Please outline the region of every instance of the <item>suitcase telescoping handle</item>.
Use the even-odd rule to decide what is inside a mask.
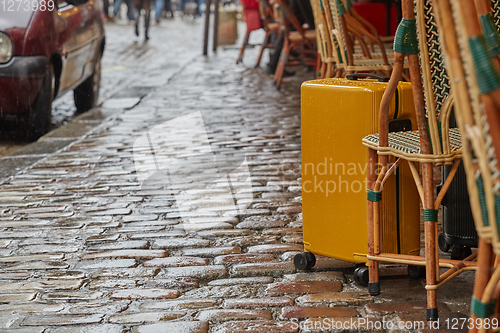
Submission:
[[[349,80],[357,80],[361,78],[371,78],[376,79],[380,82],[389,82],[390,77],[382,76],[378,75],[369,73],[353,73],[355,74],[350,74],[345,77]]]

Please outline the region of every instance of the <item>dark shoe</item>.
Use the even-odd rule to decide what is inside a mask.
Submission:
[[[269,65],[267,65],[265,70],[266,72],[266,74],[270,75],[274,75],[276,70],[276,68],[273,68]]]
[[[139,36],[139,33],[138,20],[135,25],[135,35],[138,36]]]

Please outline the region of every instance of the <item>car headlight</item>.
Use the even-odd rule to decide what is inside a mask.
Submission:
[[[9,61],[12,57],[13,50],[11,38],[6,34],[0,32],[0,63],[5,63]]]

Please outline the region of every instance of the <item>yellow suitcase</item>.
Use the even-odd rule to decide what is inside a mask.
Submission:
[[[301,118],[303,233],[305,253],[299,256],[310,258],[310,253],[358,263],[367,262],[367,215],[366,182],[368,159],[368,149],[361,144],[362,137],[378,131],[379,104],[387,84],[373,79],[352,80],[344,79],[324,79],[304,82],[301,88]],[[382,201],[383,227],[382,240],[384,253],[420,254],[420,217],[419,196],[408,165],[403,163],[396,174],[385,184]],[[389,116],[395,131],[415,129],[417,128],[411,88],[411,84],[402,82],[398,86],[398,92],[392,102]],[[313,255],[305,265],[309,268],[314,265],[315,259]],[[295,261],[297,268],[304,268],[304,262],[297,264],[298,256]]]

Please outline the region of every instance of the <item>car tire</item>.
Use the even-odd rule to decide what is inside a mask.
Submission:
[[[49,63],[40,90],[34,102],[29,109],[26,122],[26,140],[29,142],[33,142],[49,131],[51,122],[51,105],[53,98],[55,83],[53,66]]]
[[[91,109],[97,105],[98,96],[99,94],[101,74],[101,55],[99,52],[96,56],[94,71],[92,75],[79,85],[74,91],[74,99],[75,105],[77,109],[77,113],[82,113],[87,111]]]

